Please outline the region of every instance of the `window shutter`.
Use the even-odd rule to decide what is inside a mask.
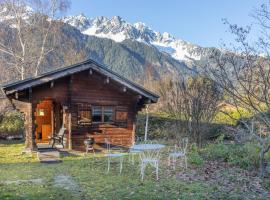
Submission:
[[[125,106],[116,106],[115,111],[115,122],[118,126],[122,127],[126,127],[127,126],[128,114],[128,108]]]

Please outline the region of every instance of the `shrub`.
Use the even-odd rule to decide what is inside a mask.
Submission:
[[[176,120],[175,118],[171,117],[165,113],[152,113],[149,115],[148,132],[148,138],[151,139],[173,139],[180,138],[187,135],[186,134],[187,132],[184,127],[186,126],[184,121]],[[210,138],[216,137],[219,133],[222,126],[223,125],[215,124],[205,124],[204,126],[203,135],[202,135],[204,140]],[[144,136],[145,128],[145,121],[146,115],[145,117],[144,113],[140,113],[137,117],[136,128],[136,135],[139,136]]]
[[[217,139],[215,143],[208,144],[204,150],[204,154],[208,159],[213,160],[219,160],[227,162],[232,165],[238,166],[245,169],[249,169],[260,166],[259,165],[259,152],[260,150],[259,145],[253,142],[250,142],[243,144],[228,143],[226,144],[223,139],[223,135]],[[269,158],[270,155],[268,153],[267,157]]]
[[[224,145],[223,139],[224,141],[224,135],[222,135],[217,138],[215,143],[211,143],[207,145],[204,151],[207,158],[211,160],[220,160],[227,161],[229,158],[230,153],[229,146],[225,144]]]
[[[0,116],[0,136],[1,138],[5,138],[9,136],[15,136],[22,135],[23,131],[23,128],[24,124],[22,116],[21,117],[20,113],[14,111],[10,111]]]
[[[231,146],[230,154],[229,155],[228,162],[233,165],[238,166],[242,168],[247,169],[252,168],[254,165],[253,161],[250,158],[246,150],[245,146],[240,145],[242,146],[236,145],[238,146]]]
[[[198,147],[197,146],[194,142],[192,145],[191,143],[188,153],[188,161],[191,165],[192,164],[199,166],[202,166],[204,162],[203,158],[200,156]]]

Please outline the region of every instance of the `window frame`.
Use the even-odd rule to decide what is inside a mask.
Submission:
[[[91,107],[92,111],[92,115],[94,112],[93,111],[94,107],[101,107],[101,121],[99,122],[94,122],[92,119],[92,123],[95,124],[111,124],[115,123],[115,106],[105,105],[92,105]],[[104,119],[104,109],[106,108],[112,108],[112,121],[105,122]],[[92,116],[93,119],[93,115]]]

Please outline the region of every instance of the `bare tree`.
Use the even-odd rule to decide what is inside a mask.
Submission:
[[[55,19],[60,16],[60,12],[64,11],[68,8],[69,2],[66,0],[2,0],[0,3],[0,17],[2,25],[0,26],[5,26],[5,30],[1,32],[0,51],[4,56],[6,66],[15,69],[20,76],[20,79],[25,79],[27,74],[33,76],[37,76],[40,71],[40,69],[45,58],[53,51],[55,35],[58,27],[54,23]]]
[[[253,15],[259,27],[262,34],[258,38],[255,44],[250,44],[249,39],[250,27],[243,28],[233,24],[229,24],[226,20],[225,23],[229,25],[231,33],[235,35],[238,45],[224,54],[218,51],[213,51],[212,60],[213,66],[212,64],[207,67],[207,74],[210,74],[217,83],[229,97],[229,103],[233,105],[240,116],[239,123],[244,126],[244,132],[242,129],[240,133],[245,133],[245,139],[256,141],[260,148],[260,152],[259,156],[260,160],[260,175],[263,176],[265,168],[265,155],[270,149],[270,83],[270,62],[269,57],[270,31],[270,1],[269,3],[264,4],[258,9],[254,10]],[[232,113],[224,113],[226,114],[233,118]]]
[[[186,125],[186,130],[190,136],[196,141],[200,147],[202,143],[202,135],[206,129],[205,129],[213,119],[218,109],[219,102],[221,98],[221,93],[216,86],[214,82],[209,79],[205,77],[190,77],[185,80],[181,79],[171,80],[171,81],[161,85],[160,90],[161,97],[166,100],[166,106],[167,112],[171,114],[174,118],[178,119],[179,124],[178,128],[182,125],[179,121],[184,121]]]

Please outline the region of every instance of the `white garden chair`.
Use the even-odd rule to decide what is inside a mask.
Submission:
[[[133,148],[134,144],[131,146],[130,146],[128,150],[129,162],[133,163],[131,164],[134,165],[135,163],[135,156],[142,152],[141,150],[137,150]],[[136,137],[136,141],[135,144],[139,143],[140,142],[141,142],[140,138]]]
[[[156,177],[157,181],[159,177],[159,169],[160,153],[160,149],[153,149],[149,150],[145,150],[140,153],[141,168],[140,173],[142,182],[144,180],[145,172],[145,170],[148,165],[154,168],[155,168]],[[149,141],[148,141],[145,143],[149,144]],[[152,141],[151,143],[153,143]]]
[[[115,158],[119,159],[120,171],[119,173],[121,174],[123,167],[123,156],[124,156],[121,149],[117,149],[117,153],[112,152],[116,150],[114,147],[112,150],[110,140],[107,138],[105,138],[106,147],[107,149],[107,153],[106,155],[108,159],[107,169],[107,173],[109,173],[110,169],[111,161],[114,157]]]
[[[180,142],[180,144],[174,146],[174,147],[173,151],[169,153],[168,162],[169,167],[170,166],[172,162],[173,164],[174,170],[176,167],[176,163],[177,159],[181,159],[181,160],[183,164],[183,160],[185,164],[185,169],[187,169],[187,152],[188,142],[188,138],[187,137],[183,138]]]

